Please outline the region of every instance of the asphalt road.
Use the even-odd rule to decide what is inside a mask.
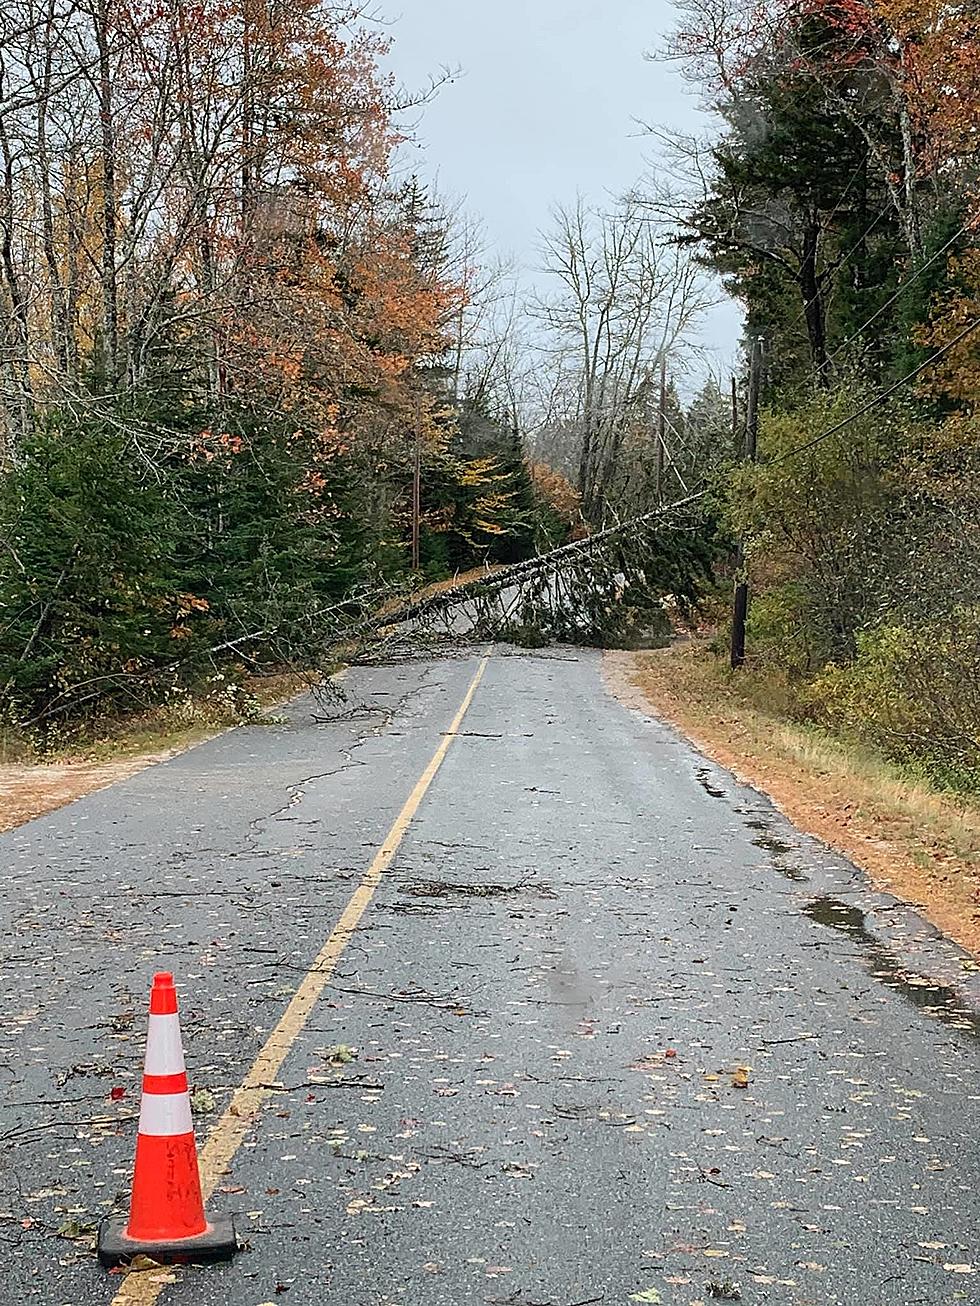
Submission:
[[[108,1210],[126,1208],[149,977],[159,967],[176,972],[200,1142],[207,1138],[341,916],[460,708],[480,656],[351,672],[348,703],[316,721],[310,701],[293,703],[281,724],[243,728],[1,837],[0,955],[0,1302],[76,1306],[152,1298],[168,1306],[438,1306],[740,1301],[858,1306],[980,1303],[980,982],[956,948],[825,847],[799,834],[760,796],[704,760],[673,732],[610,695],[596,654],[511,655],[498,649],[375,894],[212,1199],[212,1210],[234,1214],[245,1249],[227,1266],[110,1277],[95,1264],[87,1230]]]

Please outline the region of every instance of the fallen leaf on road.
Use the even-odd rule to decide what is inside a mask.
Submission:
[[[130,1272],[140,1272],[152,1270],[156,1270],[162,1268],[161,1263],[144,1254],[140,1253],[133,1257],[126,1268]]]
[[[91,1237],[96,1231],[94,1225],[84,1224],[73,1218],[62,1224],[56,1231],[58,1236],[71,1240],[85,1239]]]
[[[642,1303],[656,1304],[662,1302],[662,1295],[656,1287],[652,1287],[644,1291],[631,1295],[630,1301]]]
[[[739,1285],[734,1283],[727,1278],[724,1282],[711,1282],[706,1285],[710,1297],[717,1300],[736,1301],[742,1301],[742,1295]]]
[[[740,1065],[735,1071],[732,1078],[732,1086],[736,1088],[747,1088],[749,1084],[749,1068]]]

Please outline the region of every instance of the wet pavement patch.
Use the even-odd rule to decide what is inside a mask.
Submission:
[[[401,886],[399,892],[417,898],[441,898],[464,897],[492,898],[521,892],[529,886],[525,883],[509,884],[480,883],[470,884],[435,881],[424,881]]]
[[[980,1039],[980,1013],[965,1005],[962,996],[953,988],[916,975],[901,966],[896,958],[881,941],[868,929],[866,913],[857,906],[829,896],[821,896],[813,899],[803,907],[803,914],[816,923],[833,929],[860,945],[864,951],[865,963],[873,978],[902,996],[913,1006],[930,1014],[950,1027]]]
[[[547,884],[534,884],[527,880],[511,883],[477,882],[472,883],[426,880],[400,885],[398,893],[411,901],[398,901],[385,905],[384,909],[400,915],[430,915],[436,912],[465,909],[473,899],[486,901],[509,898],[522,894],[540,898],[555,898],[555,892]]]
[[[770,826],[763,820],[756,818],[745,820],[746,827],[758,833],[752,841],[753,845],[762,849],[770,855],[774,868],[782,875],[796,882],[807,882],[810,877],[798,867],[783,860],[795,851],[791,846],[773,834]]]
[[[727,796],[725,791],[712,784],[710,777],[711,773],[707,767],[698,767],[695,773],[697,781],[711,797],[718,799],[723,799]]]

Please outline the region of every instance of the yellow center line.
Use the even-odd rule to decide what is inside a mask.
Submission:
[[[482,659],[454,719],[347,904],[337,924],[288,1003],[286,1009],[200,1151],[199,1160],[203,1197],[208,1201],[252,1127],[262,1107],[275,1091],[275,1079],[328,983],[344,951],[361,922],[386,871],[401,844],[459,729],[489,664],[489,654]],[[169,1282],[175,1281],[172,1274],[159,1269],[128,1272],[110,1306],[152,1306]]]

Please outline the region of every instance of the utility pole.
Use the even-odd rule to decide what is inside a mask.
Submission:
[[[740,541],[737,552],[731,646],[731,666],[734,671],[745,664],[746,625],[749,601],[749,589],[745,571],[745,559],[744,546]],[[743,452],[744,461],[755,462],[757,453],[758,415],[762,365],[762,338],[758,337],[753,340],[751,353]],[[733,383],[733,415],[735,422],[734,434],[737,439],[737,393]]]
[[[655,497],[658,505],[663,504],[663,488],[665,465],[666,435],[667,375],[667,362],[666,353],[661,356],[658,422],[658,438],[656,452],[655,475]]]
[[[418,572],[420,568],[420,528],[421,506],[421,440],[422,410],[421,397],[416,399],[415,411],[412,492],[412,517],[411,564],[413,572]]]

